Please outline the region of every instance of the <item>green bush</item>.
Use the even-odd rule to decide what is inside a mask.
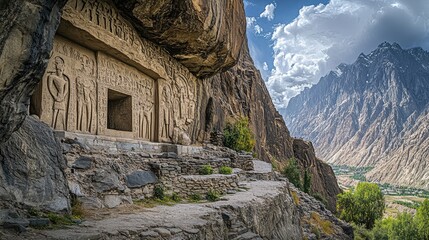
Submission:
[[[219,168],[219,173],[222,174],[228,175],[232,174],[233,170],[231,167],[225,166],[223,166]]]
[[[360,182],[356,187],[356,188],[338,195],[337,208],[341,218],[348,222],[352,222],[358,225],[364,225],[368,229],[372,229],[377,219],[381,219],[383,215],[385,207],[384,197],[378,185],[374,183]]]
[[[211,190],[209,190],[206,196],[206,198],[207,200],[212,202],[217,201],[219,200],[220,196],[220,195],[217,191]]]
[[[303,192],[304,191],[306,193],[310,193],[311,187],[311,175],[306,169],[304,173]]]
[[[165,198],[164,188],[161,186],[156,186],[154,189],[154,198],[156,198],[162,200]]]
[[[202,200],[202,196],[199,194],[195,194],[197,193],[193,194],[190,196],[190,199],[195,202],[198,202]]]
[[[429,200],[425,199],[421,205],[419,207],[416,212],[415,219],[415,223],[418,230],[419,234],[421,237],[421,239],[429,240]]]
[[[300,189],[302,188],[301,181],[300,170],[295,159],[294,158],[290,158],[287,165],[283,170],[283,175],[288,178],[289,181],[296,187]]]
[[[180,202],[181,200],[180,196],[176,193],[174,192],[171,197],[171,200],[175,202]]]
[[[233,149],[237,151],[243,151],[250,152],[253,150],[255,143],[254,137],[249,127],[249,122],[247,118],[241,118],[234,123],[227,123],[226,127],[225,127],[223,132],[224,136],[223,142],[226,147]]]
[[[209,175],[213,174],[213,168],[209,165],[203,165],[200,169],[199,171],[200,175]]]

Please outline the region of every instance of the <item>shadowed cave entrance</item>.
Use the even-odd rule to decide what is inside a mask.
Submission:
[[[118,92],[110,89],[108,89],[108,98],[107,121],[107,128],[110,129],[122,131],[127,131],[132,132],[132,97],[123,93]]]

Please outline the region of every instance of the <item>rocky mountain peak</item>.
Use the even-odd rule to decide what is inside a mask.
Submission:
[[[427,157],[423,150],[425,145],[420,145],[429,142],[428,130],[424,128],[427,124],[429,101],[429,53],[421,48],[403,49],[399,44],[384,42],[369,54],[360,54],[353,64],[342,64],[320,80],[318,84],[291,99],[284,115],[292,135],[312,140],[317,154],[330,163],[363,166],[372,166],[389,169],[389,172],[373,172],[371,176],[375,179],[395,183],[409,184],[428,187],[429,183],[422,181]],[[413,173],[405,176],[400,174],[402,169],[410,165]],[[400,162],[388,163],[392,158]],[[389,163],[397,167],[385,167]],[[410,144],[411,139],[416,142]]]

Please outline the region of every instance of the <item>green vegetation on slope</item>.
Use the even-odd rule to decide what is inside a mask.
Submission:
[[[224,138],[223,142],[225,146],[234,150],[238,151],[242,151],[251,152],[255,145],[255,140],[249,126],[249,122],[247,118],[240,118],[234,123],[228,123],[224,129]]]

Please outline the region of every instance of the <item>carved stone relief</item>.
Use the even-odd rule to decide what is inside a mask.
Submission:
[[[110,47],[116,51],[121,52],[129,58],[125,60],[108,55],[109,51],[104,46],[103,51],[93,51],[78,44],[82,39],[77,37],[73,42],[59,35],[56,36],[51,59],[41,85],[34,98],[38,103],[32,105],[42,120],[58,130],[78,132],[140,139],[150,141],[175,142],[183,142],[190,143],[189,137],[196,115],[196,78],[184,67],[169,55],[161,48],[139,37],[136,31],[122,18],[114,7],[108,1],[100,0],[70,0],[64,10],[63,18],[73,25],[72,31],[79,31],[84,28],[87,34],[92,34],[92,42],[96,41],[96,46],[100,46],[98,42]],[[69,35],[72,39],[78,35]],[[148,68],[151,74],[145,73]],[[91,47],[88,41],[85,45]]]

